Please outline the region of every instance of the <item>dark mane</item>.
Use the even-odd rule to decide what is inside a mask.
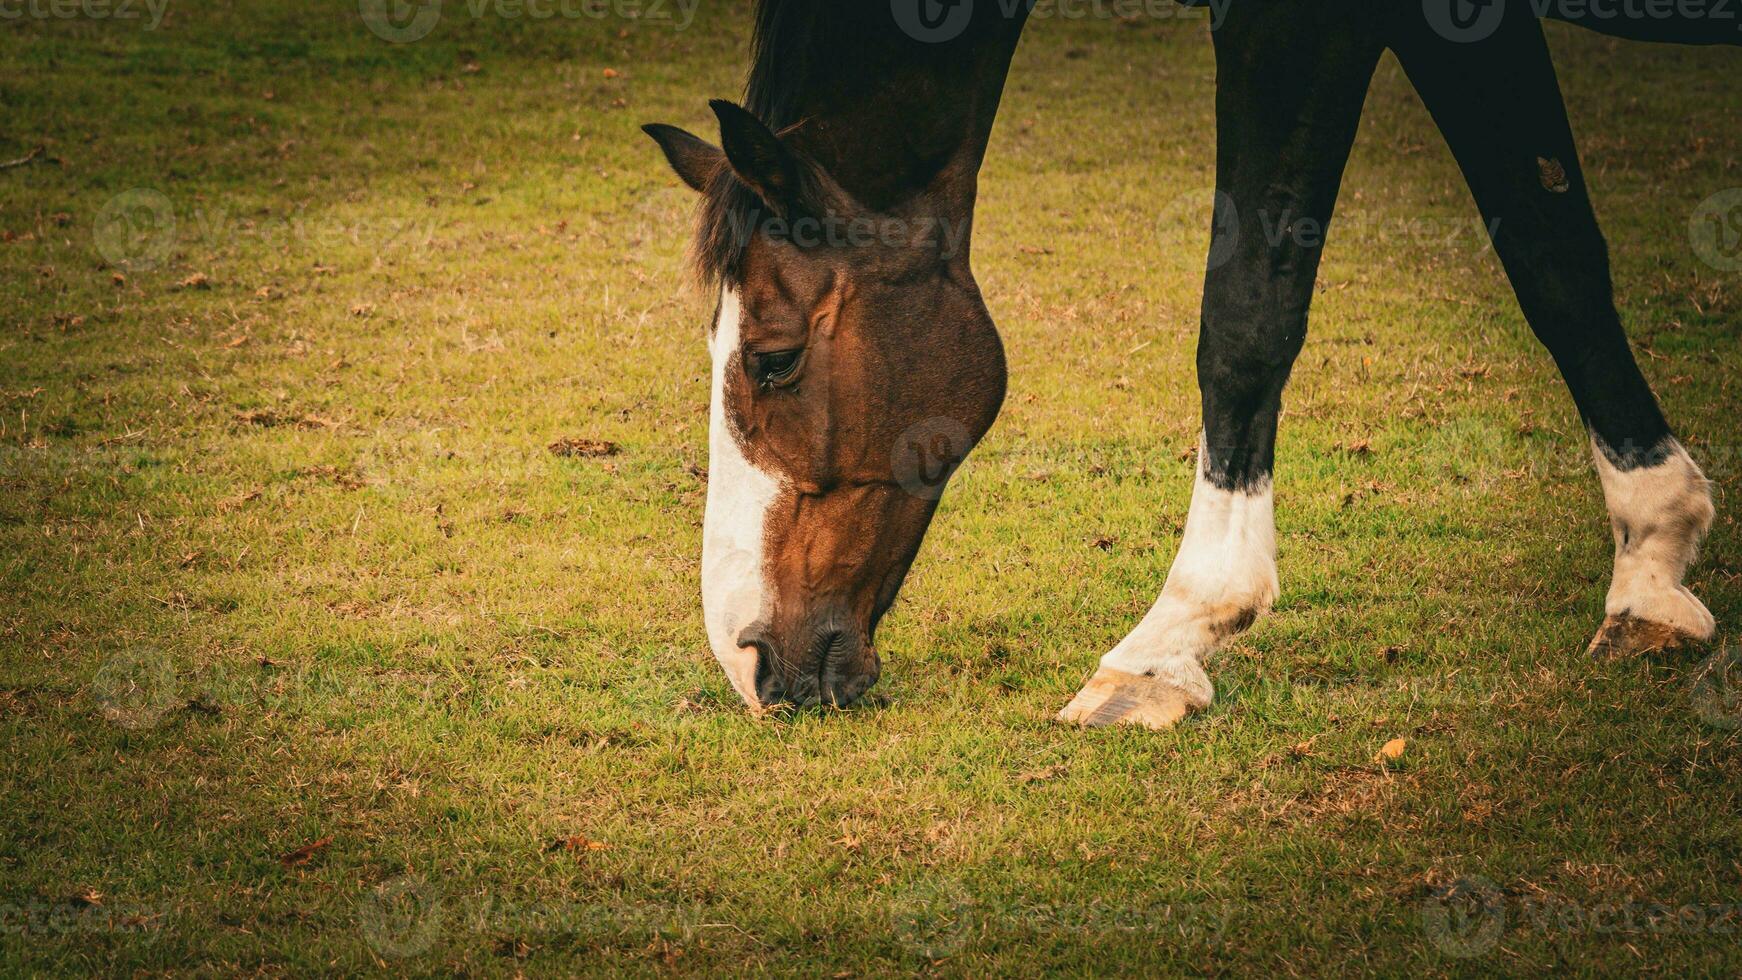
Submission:
[[[812,56],[828,47],[819,36],[819,14],[828,3],[841,0],[759,0],[752,44],[752,65],[746,86],[745,107],[778,133],[797,122],[798,96],[814,76]],[[718,283],[736,286],[749,231],[761,218],[763,202],[724,165],[717,170],[702,200],[692,258],[696,275],[706,286]]]

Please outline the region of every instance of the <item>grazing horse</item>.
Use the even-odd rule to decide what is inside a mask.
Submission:
[[[880,674],[872,635],[913,561],[948,476],[993,423],[1005,394],[1006,360],[969,265],[976,182],[1013,53],[1034,0],[763,0],[758,7],[746,106],[715,100],[720,146],[666,125],[645,126],[681,179],[702,195],[693,259],[700,277],[720,290],[710,336],[712,395],[702,578],[704,616],[711,645],[735,689],[751,706],[854,702]],[[1180,549],[1157,601],[1059,716],[1068,722],[1166,727],[1213,699],[1204,661],[1277,599],[1272,471],[1281,394],[1304,340],[1317,267],[1370,80],[1384,50],[1394,52],[1453,150],[1531,327],[1555,359],[1587,427],[1617,543],[1613,579],[1594,651],[1630,653],[1713,636],[1714,619],[1682,581],[1714,514],[1707,481],[1673,434],[1633,357],[1614,306],[1607,259],[1540,24],[1528,5],[1402,0],[1228,0],[1212,29],[1217,67],[1217,210],[1205,287],[1197,359],[1203,417],[1196,483]],[[1622,22],[1592,24],[1614,33],[1709,41],[1702,25]]]

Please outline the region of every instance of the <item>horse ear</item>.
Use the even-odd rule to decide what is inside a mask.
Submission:
[[[679,128],[661,124],[643,125],[643,130],[658,143],[674,171],[691,189],[703,191],[726,158],[720,149]]]
[[[710,106],[719,118],[724,156],[736,175],[782,218],[791,219],[804,210],[803,164],[790,148],[756,116],[736,104],[722,100],[712,100]]]

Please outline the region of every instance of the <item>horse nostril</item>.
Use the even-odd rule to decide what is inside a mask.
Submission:
[[[755,676],[755,684],[757,699],[764,707],[782,703],[786,698],[785,685],[776,666],[773,644],[767,633],[756,627],[751,627],[743,631],[737,639],[740,648],[752,648],[756,651],[757,661]]]
[[[764,708],[785,703],[787,699],[785,688],[779,676],[771,671],[765,672],[759,668],[757,683],[757,699]]]
[[[833,637],[822,667],[823,694],[821,699],[824,703],[843,708],[852,704],[865,694],[877,681],[880,675],[880,662],[874,651],[854,634],[843,633]]]

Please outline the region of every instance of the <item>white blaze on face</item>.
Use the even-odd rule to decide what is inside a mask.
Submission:
[[[739,361],[741,307],[735,291],[722,290],[718,323],[710,341],[712,365],[708,487],[705,516],[702,567],[703,612],[710,644],[734,688],[748,704],[758,705],[755,683],[757,657],[754,648],[740,648],[736,640],[742,631],[760,618],[771,595],[764,578],[764,524],[778,492],[778,479],[752,465],[730,420],[726,416],[724,390],[728,371],[742,371]]]
[[[1670,452],[1661,464],[1624,471],[1616,468],[1599,446],[1592,445],[1616,541],[1614,576],[1605,607],[1608,616],[1628,615],[1677,629],[1704,641],[1715,633],[1715,620],[1702,602],[1683,585],[1684,574],[1696,557],[1699,543],[1714,519],[1708,481],[1680,444],[1672,441]]]
[[[1182,690],[1198,708],[1208,705],[1214,691],[1202,666],[1205,658],[1272,605],[1280,592],[1275,565],[1274,499],[1270,478],[1249,489],[1224,490],[1207,480],[1200,467],[1180,549],[1159,598],[1136,628],[1100,661],[1102,666],[1131,673],[1154,676]]]

